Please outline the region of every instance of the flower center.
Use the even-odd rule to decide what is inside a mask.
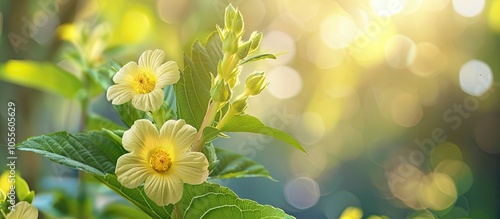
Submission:
[[[152,154],[149,161],[151,166],[156,172],[161,173],[166,173],[170,168],[172,164],[171,159],[169,155],[165,150],[159,149]]]
[[[149,93],[154,90],[156,82],[154,77],[150,77],[153,75],[150,75],[146,74],[146,71],[135,76],[133,84],[135,89],[138,93],[143,94]]]

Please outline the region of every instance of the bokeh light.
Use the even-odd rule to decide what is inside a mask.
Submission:
[[[444,174],[450,176],[456,186],[457,192],[459,194],[465,194],[469,190],[472,185],[473,181],[473,176],[470,167],[462,161],[458,160],[444,160],[438,164],[438,165],[435,169],[435,173],[439,173]]]
[[[462,152],[459,147],[455,144],[450,142],[446,142],[437,146],[431,150],[429,162],[431,166],[431,167],[436,168],[442,161],[447,160],[454,160],[461,161],[463,160],[463,156]]]
[[[493,74],[491,68],[487,64],[482,61],[476,60],[471,60],[462,65],[460,69],[460,75],[459,79],[460,81],[460,85],[463,91],[470,95],[475,96],[480,96],[484,94],[492,86],[493,80]]]
[[[270,84],[267,89],[273,96],[280,99],[284,99],[291,98],[297,95],[301,92],[303,85],[302,79],[300,74],[294,69],[290,67],[284,66],[279,66],[270,70],[267,78]]]
[[[292,61],[296,54],[295,42],[293,38],[287,34],[283,32],[279,31],[272,31],[265,34],[261,44],[261,50],[268,53],[272,53],[277,54],[279,58],[270,62],[274,65],[283,65],[288,63]]]
[[[435,210],[443,210],[450,207],[456,201],[457,197],[457,193],[455,185],[452,179],[448,175],[439,173],[431,173],[423,178],[419,184],[417,193],[419,197],[420,202],[425,208],[429,208]]]
[[[446,61],[440,50],[436,45],[426,42],[421,42],[416,45],[415,52],[415,56],[413,62],[409,66],[410,71],[416,75],[420,76],[425,77],[433,76],[435,73],[440,72],[443,68]]]
[[[421,107],[417,96],[413,94],[407,93],[401,93],[392,100],[391,107],[391,111],[392,117],[395,122],[403,127],[412,127],[418,124],[418,122],[422,119],[423,115],[423,111]]]
[[[447,6],[449,5],[450,1],[451,0],[433,0],[435,1],[424,0],[422,4],[422,8],[425,10],[432,11],[438,11],[442,10]]]
[[[462,16],[467,17],[474,17],[480,14],[483,10],[485,6],[485,0],[476,0],[472,1],[468,0],[452,0],[454,10],[459,14]]]
[[[370,1],[373,12],[379,16],[389,16],[394,15],[400,13],[403,9],[405,5],[405,1],[399,0],[372,0]]]
[[[284,188],[285,198],[289,204],[298,209],[305,209],[309,208],[313,206],[318,202],[320,195],[319,188],[317,182],[312,179],[305,177],[299,177],[288,181]]]
[[[180,23],[184,21],[189,13],[187,13],[190,7],[189,2],[188,0],[158,0],[157,3],[157,7],[158,13],[160,17],[163,21],[167,23],[174,24]]]
[[[411,63],[412,64],[415,58],[416,48],[415,43],[411,39],[406,36],[402,35],[393,36],[386,44],[385,49],[386,61],[391,67],[399,69],[408,67]]]
[[[341,15],[331,15],[324,19],[321,25],[321,36],[324,43],[329,47],[333,49],[341,49],[347,47],[355,41],[358,34],[358,30],[356,25],[353,20],[349,17]]]

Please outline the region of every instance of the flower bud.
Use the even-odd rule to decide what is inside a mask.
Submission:
[[[225,29],[227,30],[231,30],[233,29],[232,24],[233,26],[233,20],[237,12],[235,8],[230,4],[227,8],[226,6],[224,21],[225,21]]]
[[[233,102],[230,106],[230,110],[235,114],[232,115],[238,115],[243,114],[247,107],[247,101],[248,97],[243,97],[245,98],[238,99]]]
[[[234,32],[231,31],[230,33],[229,31],[225,38],[223,44],[223,50],[224,52],[229,54],[233,54],[237,53],[238,49],[238,39]]]
[[[239,46],[237,53],[239,59],[243,59],[247,57],[249,53],[252,43],[253,42],[250,41],[246,42]]]
[[[236,10],[233,18],[232,19],[232,30],[238,35],[240,35],[242,32],[244,28],[244,24],[241,12],[240,12],[237,10]]]
[[[250,50],[251,51],[255,51],[260,45],[263,35],[260,31],[260,33],[254,32],[253,31],[250,37],[250,40],[248,40],[252,42],[252,44]]]
[[[222,102],[220,103],[226,102],[231,98],[232,92],[229,86],[224,80],[219,80],[215,85],[210,91],[211,98],[215,101]]]
[[[246,82],[246,92],[250,95],[255,96],[253,95],[257,95],[269,84],[265,82],[265,77],[264,72],[255,72],[257,73],[253,73],[247,77]]]

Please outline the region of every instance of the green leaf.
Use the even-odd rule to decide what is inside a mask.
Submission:
[[[219,162],[214,145],[211,143],[206,143],[201,152],[205,155],[207,159],[209,164],[208,169],[210,172],[216,167]]]
[[[31,204],[33,202],[35,195],[35,191],[33,190],[29,192],[23,199],[20,199],[18,200],[25,201]]]
[[[264,59],[276,59],[276,56],[272,54],[261,54],[259,55],[253,56],[241,61],[240,64],[240,65],[250,62],[252,62]]]
[[[263,166],[259,164],[253,160],[242,155],[229,151],[218,148],[215,149],[219,163],[215,168],[210,174],[210,178],[236,178],[259,177],[265,177],[274,180],[270,175],[269,171]]]
[[[178,205],[183,218],[204,218],[206,219],[215,218],[294,218],[284,213],[281,209],[266,205],[261,205],[256,202],[249,200],[240,198],[228,188],[215,184],[205,182],[199,185],[194,185],[184,184],[184,189],[183,196]],[[95,176],[101,181],[140,209],[149,216],[156,219],[168,218],[172,218],[173,210],[173,205],[159,206],[147,197],[142,186],[132,189],[125,188],[117,181],[117,177],[111,173],[104,176]]]
[[[203,136],[203,140],[206,142],[209,142],[213,140],[218,136],[220,132],[217,128],[209,126],[204,128],[202,136]]]
[[[87,130],[100,130],[104,129],[115,130],[126,130],[127,128],[112,121],[108,119],[95,114],[91,114],[87,119]]]
[[[134,207],[129,205],[112,203],[108,205],[103,209],[99,218],[106,219],[113,219],[134,218],[139,218],[143,219],[145,218],[149,218],[149,215],[146,214],[138,209]]]
[[[115,83],[112,80],[113,76],[115,75],[117,71],[115,71],[121,68],[121,66],[120,65],[114,62],[110,62],[112,63],[107,64],[100,68],[95,70],[96,69],[91,69],[87,72],[91,79],[104,90],[108,88]]]
[[[191,73],[191,67],[187,66],[181,74],[180,80],[174,85],[176,91],[177,103],[177,113],[180,119],[184,119],[187,123],[199,129],[203,120],[205,112],[206,112],[210,96],[209,95],[209,90],[210,84],[206,85],[201,81],[201,77],[196,76]],[[185,57],[185,61],[190,58]]]
[[[47,135],[33,137],[19,144],[17,148],[24,151],[30,151],[42,155],[55,162],[94,174],[103,175],[107,173],[114,173],[117,159],[126,152],[124,148],[112,139],[103,131],[93,131],[86,133],[69,134],[65,132],[59,132]]]
[[[205,45],[203,45],[198,41],[195,42],[192,47],[191,56],[196,72],[202,72],[205,74],[209,73],[213,74],[217,74],[217,68],[219,61],[223,59],[222,42],[219,36],[216,32],[212,32],[214,33],[210,34]]]
[[[184,194],[180,202],[182,209],[183,218],[201,218],[205,219],[234,218],[280,218],[290,219],[294,217],[288,215],[282,211],[282,210],[269,205],[261,205],[254,201],[240,198],[232,191],[228,188],[215,184],[205,182],[205,183],[198,185],[185,185]]]
[[[48,62],[25,61],[17,60],[10,60],[3,64],[0,65],[0,79],[8,82],[31,88],[37,89],[58,94],[68,98],[78,98],[78,93],[82,87],[82,84],[79,79],[70,73],[57,66],[56,64]]]
[[[282,141],[290,144],[302,151],[305,152],[305,151],[298,141],[288,134],[280,130],[267,126],[263,123],[257,118],[246,114],[244,114],[237,116],[233,116],[224,126],[221,131],[224,132],[246,132],[262,134],[274,137]]]
[[[177,110],[178,116],[189,124],[199,129],[203,120],[210,98],[210,91],[212,76],[217,73],[217,68],[218,62],[222,59],[221,42],[217,34],[211,34],[204,46],[198,40],[192,45],[191,57],[185,54],[184,57],[184,71],[181,72],[181,77],[174,87],[177,99]]]
[[[122,186],[117,180],[117,176],[113,174],[107,174],[104,176],[94,176],[98,179],[105,184],[114,191],[129,201],[151,217],[155,219],[171,218],[172,208],[173,210],[173,205],[161,206],[156,205],[150,198],[148,198],[144,190],[144,187],[142,186],[132,189],[127,188]]]
[[[123,122],[129,127],[133,125],[136,120],[146,118],[146,113],[142,111],[138,110],[132,105],[131,101],[128,102],[120,105],[113,105],[113,107]]]

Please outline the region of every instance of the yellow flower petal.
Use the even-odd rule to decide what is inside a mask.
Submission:
[[[11,211],[7,216],[6,219],[37,219],[38,217],[38,210],[33,206],[27,202],[23,201],[16,204],[14,210],[15,208],[15,211]]]
[[[136,108],[143,111],[154,111],[158,109],[162,104],[164,99],[164,94],[163,90],[159,89],[156,89],[151,92],[146,94],[139,94],[135,95],[132,99],[132,105]]]
[[[168,150],[176,150],[172,153],[177,154],[183,153],[189,149],[189,148],[194,142],[196,134],[196,129],[191,126],[186,124],[184,120],[170,120],[163,124],[160,130],[160,138],[163,141],[167,141],[169,145],[174,147]]]
[[[122,139],[122,143],[125,149],[130,152],[134,152],[134,151],[139,153],[147,149],[145,148],[151,145],[159,145],[158,138],[158,131],[156,127],[148,120],[144,119],[139,119],[141,120],[136,120],[130,129],[124,132]]]
[[[158,81],[156,86],[162,88],[175,83],[180,79],[180,74],[176,62],[170,61],[163,64],[156,69],[155,73],[157,77]]]
[[[158,49],[153,51],[152,50],[148,50],[142,53],[142,54],[139,59],[139,67],[145,69],[154,71],[163,62],[165,55],[164,51]]]
[[[132,83],[133,79],[133,76],[141,72],[136,62],[130,62],[126,64],[114,75],[113,80],[116,83],[121,83],[125,84]]]
[[[158,205],[161,206],[177,203],[181,198],[183,194],[183,182],[177,177],[167,174],[165,175],[155,174],[148,177],[144,185],[145,194]]]
[[[134,96],[133,96],[135,91],[130,87],[126,85],[116,84],[118,85],[112,85],[112,86],[108,88],[107,94],[107,98],[108,100],[112,100],[112,104],[117,105],[119,105],[127,102],[131,100]]]
[[[189,153],[184,153],[179,156],[173,161],[172,166],[170,170],[172,174],[180,178],[183,182],[191,184],[199,184],[205,181],[208,177],[209,172],[208,171],[208,162],[204,154],[197,152],[187,152]]]
[[[10,177],[9,171],[4,171],[0,176],[0,191],[1,189],[4,193],[8,193],[11,184],[8,180],[9,175]]]
[[[115,172],[117,176],[117,180],[124,186],[128,188],[134,188],[138,186],[143,183],[148,176],[154,172],[149,168],[149,163],[142,157],[138,153],[134,152],[133,153],[129,153],[122,156],[118,158]]]

